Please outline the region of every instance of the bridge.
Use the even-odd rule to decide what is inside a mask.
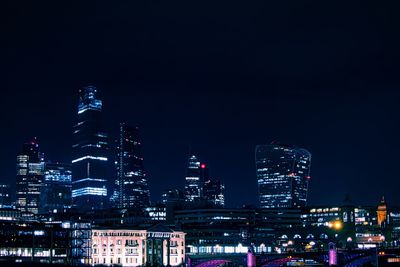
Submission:
[[[313,266],[329,266],[329,260],[328,251],[320,251],[318,252],[299,252],[276,254],[272,254],[268,253],[264,254],[256,254],[256,266],[265,267],[277,267],[286,266],[290,261],[292,264],[297,261],[298,265]],[[347,267],[360,267],[366,264],[371,264],[376,265],[377,261],[386,263],[388,258],[394,259],[398,260],[397,265],[400,261],[400,250],[380,250],[373,249],[369,250],[337,250],[337,265]],[[187,255],[187,264],[191,267],[207,267],[230,266],[247,266],[247,254],[243,253],[229,254],[220,254]],[[384,266],[392,266],[391,264],[387,264]]]

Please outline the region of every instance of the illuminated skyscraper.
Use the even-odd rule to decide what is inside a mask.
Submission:
[[[208,202],[216,206],[220,207],[224,207],[225,203],[225,198],[224,194],[225,188],[224,184],[219,180],[211,179],[209,178],[204,181],[203,188],[203,198]]]
[[[72,193],[73,205],[80,210],[101,209],[107,205],[107,188],[110,182],[108,155],[108,137],[101,125],[102,101],[96,98],[97,88],[93,86],[88,86],[79,90],[78,120],[76,124],[73,128],[74,143],[72,147],[73,149],[72,172],[73,176],[72,189]]]
[[[114,201],[116,202],[116,206],[120,208],[141,207],[148,207],[150,203],[149,198],[149,189],[145,171],[144,171],[142,151],[141,150],[142,145],[139,139],[138,127],[133,128],[121,122],[120,126],[119,137],[117,141],[117,162],[116,166],[117,170],[117,178],[115,181]]]
[[[185,200],[191,202],[200,200],[202,195],[201,190],[202,192],[201,168],[201,164],[200,162],[195,155],[193,155],[189,158],[187,172],[185,180]],[[205,164],[204,167],[205,169]]]
[[[40,213],[57,213],[66,211],[71,208],[72,203],[71,194],[71,190],[72,186],[71,181],[72,178],[71,165],[58,163],[53,163],[49,162],[45,164],[44,178],[43,183],[41,188],[40,203]]]
[[[256,147],[255,156],[257,177],[258,181],[260,207],[265,208],[297,208],[306,206],[307,198],[308,185],[310,177],[311,154],[307,150],[293,146],[284,145],[272,143],[271,145],[260,145]]]
[[[37,214],[39,210],[40,196],[40,191],[44,173],[44,158],[42,153],[40,153],[38,141],[35,137],[32,141],[24,144],[21,152],[17,156],[17,163],[16,167],[17,171],[16,182],[16,206],[23,212],[30,212]]]

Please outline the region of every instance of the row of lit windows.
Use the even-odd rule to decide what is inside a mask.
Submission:
[[[142,237],[146,237],[149,235],[147,234],[152,234],[165,235],[165,237],[176,238],[183,238],[180,234],[176,233],[162,233],[144,232],[117,232],[113,231],[109,232],[103,232],[93,231],[93,236],[129,236]]]
[[[90,159],[95,160],[106,161],[109,159],[106,157],[96,157],[88,155],[83,157],[82,157],[72,160],[72,163],[75,163],[83,160]]]
[[[107,196],[107,190],[106,188],[90,187],[83,187],[85,188],[76,189],[72,190],[72,198],[86,195]]]

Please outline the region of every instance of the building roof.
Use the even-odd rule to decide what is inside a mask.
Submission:
[[[173,230],[164,224],[160,223],[155,225],[154,225],[147,229],[148,232],[166,232],[170,233],[174,232]]]

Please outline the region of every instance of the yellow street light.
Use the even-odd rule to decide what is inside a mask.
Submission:
[[[343,225],[341,221],[335,221],[333,226],[334,226],[335,229],[338,230],[342,229]]]
[[[337,221],[331,222],[328,223],[328,227],[330,228],[334,228],[336,230],[341,230],[343,226],[342,222],[338,220]]]

